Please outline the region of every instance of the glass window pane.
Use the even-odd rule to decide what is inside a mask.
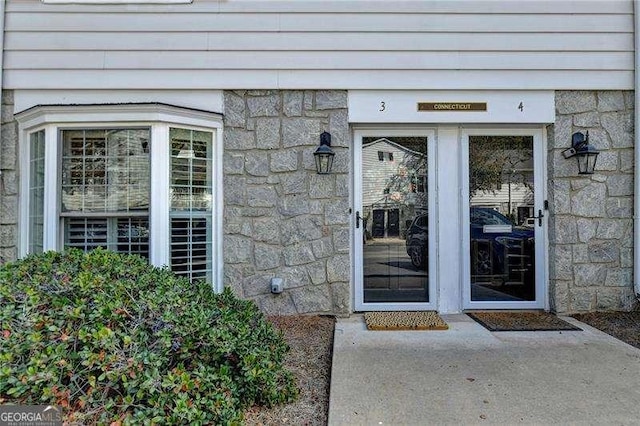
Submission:
[[[535,261],[534,226],[530,220],[534,215],[534,193],[533,138],[529,136],[469,136],[470,258],[471,301],[535,301]]]
[[[212,146],[213,134],[209,132],[175,128],[170,128],[171,162],[171,210],[181,210],[186,211],[191,210],[212,211],[212,178],[213,168]]]
[[[62,212],[120,212],[134,210],[145,210],[149,209],[150,165],[149,147],[150,133],[149,129],[91,129],[87,130],[65,130],[61,132],[63,144],[62,173]]]
[[[212,214],[213,204],[212,200],[213,188],[213,133],[188,129],[170,128],[170,151],[171,159],[170,182],[171,204],[171,268],[176,273],[185,276],[191,280],[198,279],[212,280]]]
[[[45,150],[44,141],[45,133],[43,130],[30,134],[29,180],[29,244],[28,249],[29,253],[41,253],[43,249],[44,221],[44,187],[45,179],[44,175],[45,157]]]
[[[87,251],[100,247],[111,250],[124,253],[137,254],[148,259],[149,253],[149,229],[148,218],[142,217],[123,218],[105,217],[80,218],[75,217],[65,217],[65,246],[78,248],[82,250]]]
[[[176,274],[186,276],[189,280],[200,279],[204,279],[211,283],[212,279],[212,219],[210,214],[203,217],[171,217],[171,268]]]
[[[150,195],[150,129],[83,129],[61,131],[62,147],[62,214],[64,221],[65,246],[89,250],[99,247],[121,252],[137,254],[147,258],[149,254],[149,237],[148,214]],[[78,213],[100,213],[96,216],[79,217]]]
[[[429,302],[429,276],[428,265],[429,253],[427,174],[427,138],[423,136],[407,137],[364,137],[362,143],[362,179],[363,201],[362,210],[364,234],[363,256],[364,260],[364,302],[423,302]]]

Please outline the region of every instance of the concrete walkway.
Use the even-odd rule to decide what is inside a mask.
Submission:
[[[448,331],[367,331],[361,314],[337,321],[335,334],[329,416],[329,425],[365,425],[554,424],[640,424],[640,351],[599,331],[570,318],[566,320],[581,327],[585,331],[539,332],[511,332],[491,333],[465,315],[443,315],[450,327]]]

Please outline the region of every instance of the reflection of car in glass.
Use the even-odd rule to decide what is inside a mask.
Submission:
[[[508,218],[500,213],[490,208],[480,207],[470,207],[471,271],[472,276],[497,276],[504,282],[510,280],[522,282],[524,277],[514,277],[518,274],[533,273],[534,229],[514,226]],[[407,229],[406,249],[413,265],[417,268],[424,268],[427,263],[428,255],[428,217],[425,213],[416,217]]]
[[[411,259],[413,266],[420,269],[424,268],[427,263],[428,255],[428,217],[425,213],[416,217],[408,227],[407,231],[406,246],[407,252]]]

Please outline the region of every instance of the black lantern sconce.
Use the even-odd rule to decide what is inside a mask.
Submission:
[[[596,162],[599,152],[596,148],[589,144],[589,135],[587,130],[586,137],[582,132],[577,132],[572,135],[572,146],[569,148],[562,151],[562,155],[566,158],[576,157],[578,162],[579,174],[583,175],[588,174],[593,174],[594,172]]]
[[[320,136],[320,145],[314,153],[316,168],[318,174],[330,174],[332,169],[333,162],[335,154],[333,150],[330,148],[331,144],[331,135],[325,131]]]

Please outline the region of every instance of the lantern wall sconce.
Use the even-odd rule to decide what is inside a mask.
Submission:
[[[320,136],[320,145],[314,153],[316,168],[318,174],[329,174],[331,173],[335,152],[331,148],[331,134],[325,131]]]
[[[594,172],[596,162],[599,152],[596,148],[589,144],[589,134],[587,130],[586,135],[580,132],[577,132],[572,135],[572,146],[569,148],[562,151],[562,155],[567,159],[575,156],[578,162],[579,174],[583,175],[588,174],[593,174]]]

